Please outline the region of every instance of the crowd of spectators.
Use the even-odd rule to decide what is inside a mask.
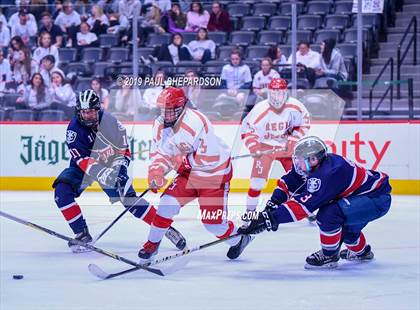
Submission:
[[[140,56],[139,62],[147,66],[159,61],[167,61],[176,66],[180,61],[195,61],[204,64],[217,59],[217,44],[209,38],[209,32],[232,32],[233,26],[229,14],[219,2],[215,1],[205,9],[200,1],[180,0],[101,0],[91,4],[81,1],[55,1],[55,5],[47,5],[47,1],[39,1],[41,5],[33,6],[27,1],[20,1],[16,13],[4,15],[10,8],[3,8],[0,12],[0,97],[9,93],[17,94],[16,109],[33,109],[36,119],[43,110],[52,109],[62,110],[67,120],[73,115],[76,98],[76,89],[71,77],[65,74],[61,66],[60,49],[75,48],[80,58],[86,47],[100,47],[100,36],[106,34],[118,35],[119,45],[131,46],[136,43],[142,46],[146,45],[151,34],[167,33],[172,35],[169,43],[156,46],[149,57]],[[290,79],[292,56],[287,59],[280,46],[273,43],[264,57],[260,58],[260,69],[255,75],[244,61],[244,56],[240,47],[232,47],[228,63],[223,66],[220,73],[222,93],[215,100],[229,100],[236,103],[239,107],[250,110],[256,102],[267,98],[266,87],[272,78],[281,77]],[[303,41],[299,42],[296,58],[298,76],[307,79],[311,87],[323,87],[338,88],[337,81],[346,80],[348,75],[344,61],[334,39],[325,39],[320,46],[320,53],[311,49],[309,42]],[[98,93],[104,109],[113,109],[133,119],[139,119],[139,112],[153,111],[155,100],[162,88],[162,84],[143,90],[123,85],[111,100],[109,85],[99,78],[93,77],[89,86]],[[200,89],[196,87],[187,87],[186,92],[193,104],[198,104]],[[132,20],[137,11],[139,15],[138,38],[132,38]],[[160,70],[154,73],[155,80],[166,78],[167,72]],[[182,73],[189,78],[197,77],[198,71],[188,70]],[[187,43],[184,40],[185,33],[195,33],[195,38]]]

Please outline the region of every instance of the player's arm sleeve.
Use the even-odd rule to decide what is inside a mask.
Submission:
[[[293,118],[293,127],[291,131],[290,140],[294,141],[295,142],[306,136],[310,128],[310,117],[309,113],[306,108],[302,105],[301,110],[300,112],[294,113]]]
[[[118,149],[115,150],[116,154],[116,155],[113,159],[112,163],[112,167],[123,166],[127,168],[128,168],[129,165],[131,160],[131,154],[128,143],[128,138],[127,136],[125,127],[118,121],[116,121],[116,127],[115,131],[116,135],[115,140],[116,140]]]
[[[243,120],[241,128],[241,138],[248,149],[250,149],[259,144],[260,138],[258,131],[258,129],[253,123],[253,117],[252,113],[249,113],[245,119]]]
[[[287,201],[293,195],[297,192],[303,188],[304,181],[302,177],[297,173],[293,167],[288,173],[284,175],[277,181],[277,185],[270,199],[270,200],[279,205]]]
[[[162,169],[165,171],[171,171],[174,167],[174,159],[178,154],[177,150],[169,143],[162,143],[163,125],[156,121],[153,127],[152,139],[152,143],[150,152],[150,156],[151,163],[149,166],[149,171],[155,169]]]
[[[326,186],[331,182],[326,182],[329,180],[316,179],[314,178],[313,182],[319,182],[318,184],[314,183],[312,192],[309,192],[305,186],[303,191],[298,194],[293,196],[279,206],[273,213],[276,220],[279,224],[299,221],[309,216],[310,215],[321,206],[326,204],[335,198],[339,194],[338,186]],[[331,180],[337,179],[338,175],[333,178],[327,177]],[[333,171],[332,175],[334,175]]]

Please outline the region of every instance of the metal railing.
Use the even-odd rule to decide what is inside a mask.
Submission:
[[[409,23],[399,44],[397,50],[397,80],[401,80],[401,67],[412,44],[413,46],[413,65],[417,65],[417,20],[416,16],[413,16]],[[413,33],[403,53],[401,53],[403,43],[404,43],[407,36],[412,26],[413,26]],[[400,87],[400,83],[397,86],[397,97],[399,100],[401,96]]]
[[[394,93],[393,95],[394,83],[393,84],[394,76],[394,60],[391,56],[381,70],[376,78],[372,84],[370,88],[369,95],[369,118],[372,119],[374,114],[378,109],[387,95],[390,90],[390,111],[394,110],[393,109],[393,99]],[[388,67],[389,65],[390,67],[390,76],[388,86],[379,101],[374,110],[372,110],[373,100],[373,92],[375,88],[375,87],[379,82],[382,76],[385,72]]]

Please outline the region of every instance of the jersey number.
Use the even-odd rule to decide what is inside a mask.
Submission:
[[[71,153],[72,158],[77,159],[75,158],[81,157],[81,156],[79,152],[76,148],[71,148],[73,149],[69,149],[70,155]]]

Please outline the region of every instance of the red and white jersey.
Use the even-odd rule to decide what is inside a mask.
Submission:
[[[153,140],[151,154],[152,165],[158,165],[162,167],[166,170],[174,168],[174,161],[181,156],[186,156],[191,167],[190,180],[198,180],[206,182],[211,182],[216,179],[224,183],[230,180],[232,175],[232,169],[230,161],[230,148],[221,138],[215,135],[213,126],[206,116],[194,109],[186,108],[180,119],[174,127],[165,128],[160,117],[155,120],[153,128]]]
[[[290,97],[280,110],[274,109],[269,103],[268,99],[260,102],[254,106],[250,113],[246,116],[242,122],[241,137],[248,149],[258,143],[276,147],[284,147],[286,141],[296,141],[305,136],[310,127],[310,116],[304,105],[297,99]]]

